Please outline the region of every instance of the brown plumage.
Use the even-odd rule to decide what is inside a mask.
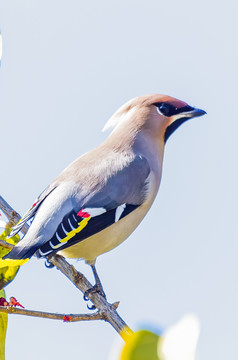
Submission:
[[[37,203],[41,202],[39,206],[33,207],[27,215],[27,220],[34,215],[34,220],[28,232],[24,238],[5,258],[14,262],[21,259],[27,259],[37,251],[38,256],[44,256],[58,251],[65,256],[84,259],[90,264],[94,264],[97,256],[112,249],[126,239],[139,224],[148,211],[156,196],[160,183],[165,143],[172,132],[186,120],[193,117],[203,115],[205,111],[191,107],[184,102],[165,95],[148,95],[133,99],[121,107],[106,124],[104,129],[114,128],[108,138],[99,146],[76,160],[65,169],[40,196]],[[66,228],[70,223],[73,230],[72,220],[82,209],[90,220],[81,219],[85,227],[76,234]],[[13,233],[18,232],[26,220],[24,217]],[[62,238],[64,232],[66,237]]]

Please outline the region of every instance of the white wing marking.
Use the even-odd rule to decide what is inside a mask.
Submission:
[[[59,236],[57,232],[56,233],[56,237],[58,241],[61,241],[62,240]]]
[[[64,243],[60,243],[56,245],[53,245],[51,241],[49,241],[49,243],[52,248],[52,249],[56,249],[64,245]]]
[[[68,222],[72,230],[76,230],[75,229],[71,223],[70,219],[68,219]]]
[[[118,206],[115,213],[115,222],[118,222],[123,212],[126,207],[126,204],[121,204],[123,205]]]
[[[82,211],[84,212],[88,212],[86,213],[90,214],[91,217],[95,217],[100,215],[106,212],[107,210],[105,208],[101,207],[99,208],[83,208]]]
[[[68,233],[64,227],[63,222],[62,225],[62,229],[66,236],[67,236]]]
[[[43,253],[41,249],[39,249],[39,252],[41,256],[44,256],[50,253],[52,250],[50,250],[44,253],[44,251]]]

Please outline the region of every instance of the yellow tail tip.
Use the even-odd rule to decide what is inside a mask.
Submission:
[[[26,263],[29,259],[29,258],[25,259],[1,259],[0,262],[0,268],[9,267],[10,267],[20,266]]]

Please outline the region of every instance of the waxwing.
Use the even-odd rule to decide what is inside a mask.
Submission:
[[[94,264],[98,256],[114,248],[122,242],[135,230],[150,208],[156,196],[160,184],[165,143],[173,132],[183,123],[191,118],[203,115],[205,111],[190,106],[184,102],[165,95],[149,95],[135,98],[124,105],[113,115],[105,125],[104,130],[113,129],[110,135],[101,145],[78,158],[71,164],[46,188],[12,231],[11,236],[19,232],[26,222],[33,219],[27,234],[0,262],[0,267],[21,265],[27,261],[35,254],[39,257],[45,257],[57,252],[65,257],[83,259],[95,269]]]

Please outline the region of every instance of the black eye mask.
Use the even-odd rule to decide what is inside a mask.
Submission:
[[[192,111],[193,109],[194,108],[188,105],[184,107],[178,108],[174,106],[171,104],[164,102],[160,102],[162,103],[156,103],[152,104],[155,105],[161,113],[162,114],[167,117],[169,117],[180,113]]]

